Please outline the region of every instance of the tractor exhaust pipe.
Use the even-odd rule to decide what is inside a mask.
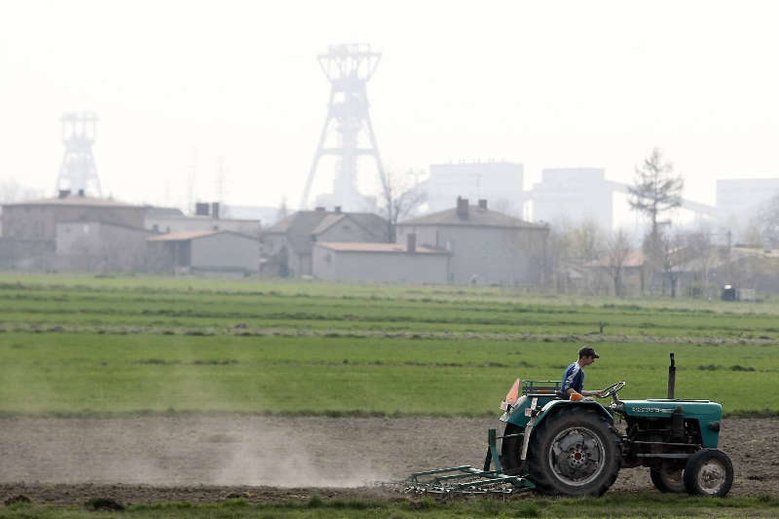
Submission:
[[[670,365],[668,370],[668,374],[667,399],[674,399],[675,389],[675,379],[676,371],[674,354],[672,351],[670,354]]]

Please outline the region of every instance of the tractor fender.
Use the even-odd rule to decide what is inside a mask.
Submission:
[[[588,411],[597,413],[607,420],[610,424],[613,423],[613,417],[609,411],[598,402],[594,400],[581,400],[577,401],[565,400],[553,400],[545,404],[536,418],[534,426],[537,426],[549,416],[557,415],[573,406],[580,407],[586,407]]]

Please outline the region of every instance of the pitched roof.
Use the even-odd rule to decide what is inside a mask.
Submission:
[[[546,229],[547,225],[531,223],[496,211],[494,211],[475,205],[468,206],[468,213],[467,217],[463,217],[458,214],[457,208],[449,209],[398,223],[398,226],[427,225],[435,225],[485,227],[519,228],[536,229]]]
[[[210,236],[224,231],[216,231],[210,230],[208,231],[180,231],[172,232],[147,238],[147,241],[186,241],[198,238]]]
[[[58,197],[3,204],[5,207],[12,206],[50,206],[103,207],[114,207],[123,208],[146,209],[142,206],[129,204],[106,198],[99,198],[84,196],[71,195],[66,197]]]
[[[293,250],[297,253],[310,253],[313,235],[320,234],[342,220],[347,218],[364,228],[379,239],[386,239],[386,223],[380,216],[370,213],[352,213],[330,212],[319,210],[312,211],[298,211],[288,216],[267,229],[264,233],[269,234],[286,235]]]
[[[394,243],[355,242],[317,242],[316,245],[328,249],[339,252],[358,252],[381,253],[409,253],[404,244]],[[422,245],[418,245],[415,250],[415,253],[422,254],[450,254],[445,250]]]
[[[345,219],[345,215],[342,213],[329,214],[329,212],[318,224],[312,231],[312,234],[319,234],[323,232],[333,226],[337,223]]]
[[[377,215],[372,213],[336,213],[327,215],[311,233],[317,235],[323,233],[337,224],[345,220],[350,220],[372,235],[379,241],[386,241],[387,237],[387,223],[384,219]]]

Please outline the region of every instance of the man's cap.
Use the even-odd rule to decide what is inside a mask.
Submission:
[[[583,346],[579,351],[579,356],[580,358],[585,357],[590,357],[599,358],[599,354],[591,347],[587,346]]]

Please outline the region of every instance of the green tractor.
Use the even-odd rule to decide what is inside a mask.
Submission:
[[[717,449],[722,411],[721,404],[704,400],[674,399],[675,371],[674,356],[672,352],[668,383],[668,397],[663,399],[621,400],[618,395],[626,382],[620,381],[604,389],[602,398],[612,398],[611,405],[605,406],[593,399],[571,401],[560,397],[560,381],[516,381],[502,405],[504,412],[500,420],[506,423],[501,445],[500,462],[504,474],[522,476],[531,482],[538,492],[559,495],[603,495],[615,481],[620,467],[649,467],[652,482],[660,492],[686,492],[693,495],[726,496],[733,482],[733,469],[731,461],[725,453]]]

